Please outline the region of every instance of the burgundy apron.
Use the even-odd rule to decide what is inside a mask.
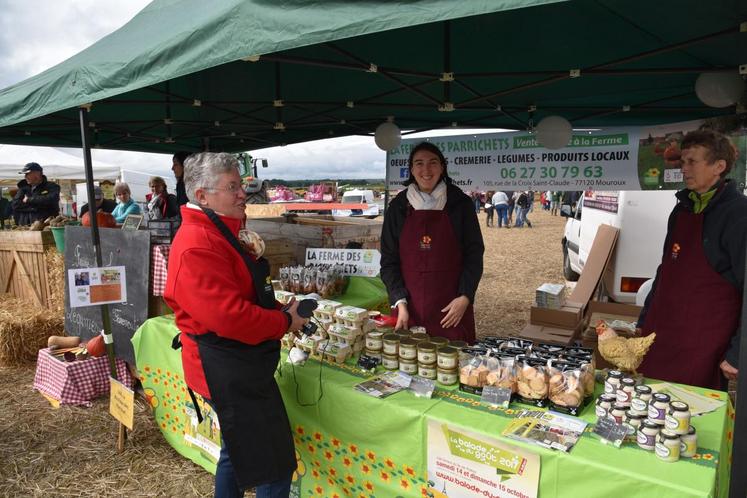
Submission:
[[[640,369],[647,377],[722,390],[722,375],[719,367],[731,338],[738,326],[741,307],[741,296],[735,287],[709,266],[703,247],[703,215],[682,210],[678,215],[670,241],[671,245],[664,256],[658,281],[643,327],[644,336],[656,331],[656,338]]]
[[[454,327],[445,329],[439,324],[446,314],[440,311],[457,297],[462,267],[463,254],[459,242],[456,238],[451,222],[445,210],[414,210],[410,208],[399,239],[399,251],[402,275],[409,294],[408,301],[409,325],[419,325],[425,327],[429,335],[445,337],[451,340],[462,340],[471,343],[475,341],[475,327],[473,305],[469,304],[459,324]]]

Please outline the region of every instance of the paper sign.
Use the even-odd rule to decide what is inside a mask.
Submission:
[[[628,427],[624,424],[617,424],[614,419],[607,417],[601,417],[594,427],[593,432],[599,436],[603,440],[612,444],[616,447],[620,447],[622,443],[628,434]]]
[[[113,266],[114,267],[68,269],[68,277],[70,304],[70,308],[113,303],[127,302],[126,287],[126,275],[125,266]]]
[[[497,406],[505,408],[509,406],[512,394],[512,390],[508,388],[504,388],[493,386],[485,386],[482,391],[481,398],[481,402],[493,406]]]
[[[477,496],[487,496],[496,498],[537,497],[540,471],[540,460],[539,455],[484,435],[475,433],[464,428],[428,418],[427,424],[428,436],[428,447],[427,452],[429,497],[469,498]]]
[[[110,377],[110,414],[129,429],[132,430],[134,425],[134,391],[128,388],[116,379]]]
[[[379,251],[371,249],[340,249],[306,248],[306,266],[312,266],[324,269],[330,269],[336,265],[340,265],[344,275],[353,275],[371,277],[378,275],[380,268],[380,260],[381,256]]]

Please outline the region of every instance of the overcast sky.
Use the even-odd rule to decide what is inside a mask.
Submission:
[[[150,0],[0,0],[0,90],[39,73],[65,60],[126,23]],[[372,137],[346,137],[252,151],[253,156],[269,159],[269,169],[258,172],[260,177],[289,179],[312,178],[384,178],[385,153],[376,148]],[[142,169],[154,164],[170,166],[171,160],[167,155],[94,150],[93,159],[124,167]],[[471,130],[449,131],[451,132],[430,132],[429,135],[462,134]],[[18,158],[20,164],[35,160],[32,158]]]

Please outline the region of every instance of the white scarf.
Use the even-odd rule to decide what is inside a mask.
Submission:
[[[447,198],[447,187],[445,182],[441,180],[430,194],[421,191],[418,187],[416,183],[412,183],[408,186],[407,193],[407,199],[414,210],[443,210],[445,206]]]

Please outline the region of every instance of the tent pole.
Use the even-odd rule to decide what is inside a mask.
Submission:
[[[747,494],[747,474],[745,470],[747,466],[747,341],[744,336],[747,331],[747,287],[744,287],[740,328],[739,375],[738,373],[735,413],[735,422],[732,451],[732,458],[729,493],[729,498],[744,498]],[[725,454],[719,458],[727,458]],[[747,278],[747,269],[744,274]]]
[[[86,107],[79,107],[79,115],[84,164],[89,210],[89,218],[91,222],[91,227],[92,241],[95,257],[97,267],[102,267],[102,259],[99,232],[97,221],[93,177],[92,162],[88,130],[89,126],[88,111]],[[109,304],[99,305],[101,312],[103,328],[105,336],[111,336],[111,327],[109,311]],[[105,341],[105,345],[109,362],[111,376],[117,380],[117,376],[113,343],[109,341]]]
[[[385,182],[384,205],[384,215],[388,207],[389,201],[389,190],[390,186],[389,171],[389,156],[390,156],[389,152],[386,152],[385,159]]]

